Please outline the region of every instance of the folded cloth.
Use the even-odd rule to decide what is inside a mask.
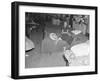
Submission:
[[[83,31],[79,30],[74,30],[70,32],[74,33],[76,35],[81,33]]]

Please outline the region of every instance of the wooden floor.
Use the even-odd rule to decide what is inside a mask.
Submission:
[[[35,43],[35,49],[32,50],[28,52],[26,52],[25,61],[25,68],[33,68],[48,67],[53,67],[62,66],[66,66],[66,62],[64,58],[63,57],[63,47],[65,46],[69,48],[70,45],[65,41],[61,40],[63,41],[59,41],[57,45],[54,44],[54,40],[53,42],[47,35],[43,40],[42,32],[41,31],[39,32],[32,32],[31,36],[31,40]],[[60,32],[58,28],[56,26],[54,27],[51,25],[47,25],[46,27],[46,31],[48,31],[48,34],[52,32],[58,33]]]

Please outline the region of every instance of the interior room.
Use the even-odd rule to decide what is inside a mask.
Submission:
[[[89,65],[89,28],[89,15],[79,14],[62,14],[44,13],[36,13],[26,12],[25,15],[25,52],[25,68],[32,68],[49,67],[55,67],[66,66],[64,67],[76,66]]]

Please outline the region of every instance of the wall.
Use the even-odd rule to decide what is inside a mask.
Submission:
[[[10,61],[11,57],[11,5],[10,5],[12,1],[15,1],[13,0],[1,0],[0,3],[0,81],[12,81],[14,80],[10,78],[10,67],[11,69],[10,65],[11,59]],[[100,10],[100,5],[100,0],[20,0],[23,1],[37,2],[52,3],[67,4],[78,5],[76,4],[81,5],[96,6],[98,6],[99,9],[97,9]],[[57,80],[62,81],[95,81],[93,80],[98,81],[100,78],[100,74],[96,75],[91,75],[77,76],[61,77],[57,78],[59,77],[53,78],[46,78],[36,79],[33,80],[41,81],[48,81],[46,80],[50,81],[52,80],[53,81],[59,81]],[[30,79],[30,81],[32,81],[33,79]],[[98,56],[99,58],[100,56],[100,55]],[[99,18],[100,18],[100,16],[98,17]],[[100,37],[99,40],[100,42]],[[100,63],[99,65],[100,68]],[[100,11],[99,12],[100,15]],[[99,28],[98,30],[100,30]],[[99,43],[98,45],[100,45]],[[100,62],[100,58],[99,61]],[[26,81],[28,81],[27,79]],[[100,19],[98,20],[99,21]],[[99,25],[100,27],[100,24]],[[100,35],[100,32],[99,33]]]

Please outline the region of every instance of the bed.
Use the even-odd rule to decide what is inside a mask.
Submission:
[[[72,46],[70,50],[64,50],[64,55],[67,60],[68,60],[69,64],[69,66],[78,66],[85,65],[89,65],[89,40],[85,41],[87,42],[82,43]]]

